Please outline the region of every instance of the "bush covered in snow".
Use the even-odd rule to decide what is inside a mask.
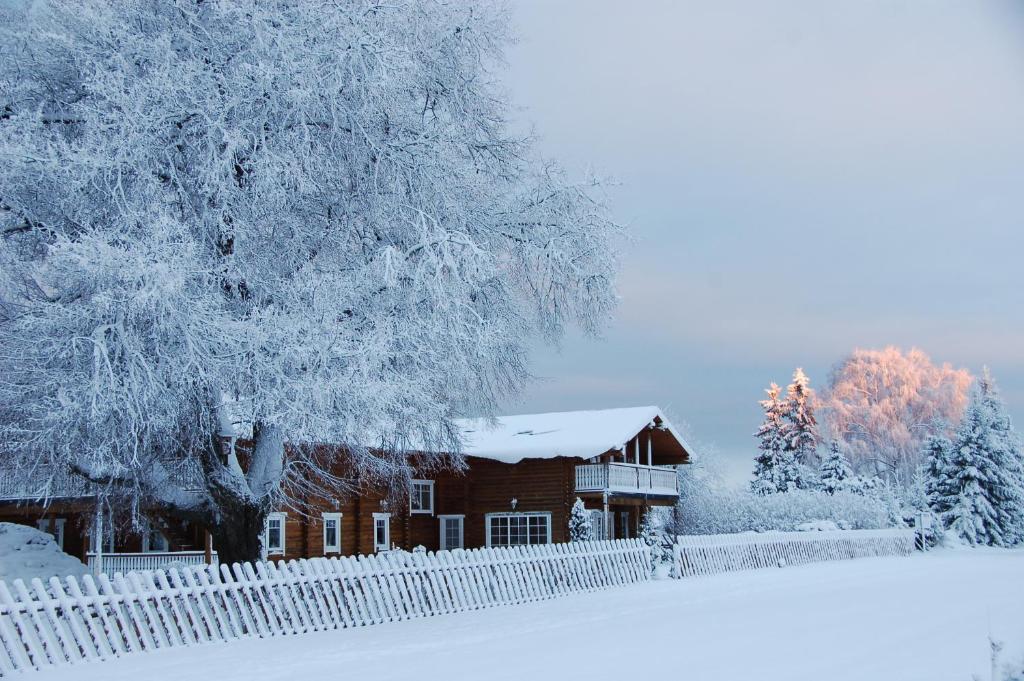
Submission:
[[[764,496],[755,495],[747,491],[708,490],[699,496],[684,498],[681,504],[682,530],[686,534],[711,534],[753,531],[795,531],[808,524],[819,525],[827,521],[842,529],[868,529],[888,527],[892,525],[887,507],[881,500],[844,492],[830,495],[825,492],[801,490]]]
[[[0,579],[9,583],[17,578],[26,581],[37,577],[45,580],[52,576],[85,575],[89,569],[79,560],[61,551],[51,535],[31,527],[9,523],[0,523]]]
[[[823,491],[801,490],[765,495],[756,494],[746,489],[732,489],[720,481],[715,460],[706,453],[703,464],[684,467],[680,474],[680,504],[670,521],[676,534],[707,534],[774,531],[795,531],[803,525],[829,522],[842,529],[874,529],[894,526],[896,522],[889,506],[883,499],[844,491],[829,494]]]

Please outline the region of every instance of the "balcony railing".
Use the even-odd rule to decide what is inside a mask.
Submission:
[[[602,492],[667,496],[679,496],[677,472],[672,468],[619,463],[577,465],[575,477],[575,487],[577,492]]]
[[[111,575],[118,573],[123,573],[162,569],[172,566],[198,566],[205,565],[205,551],[179,551],[175,552],[112,553],[104,553],[101,557],[102,572]],[[88,566],[93,569],[97,559],[96,555],[90,551],[87,555]],[[215,550],[212,554],[212,563],[217,566],[218,560]]]

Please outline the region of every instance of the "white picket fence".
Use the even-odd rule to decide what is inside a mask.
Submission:
[[[675,548],[675,558],[679,576],[683,577],[714,574],[731,571],[804,564],[814,562],[880,556],[910,556],[915,547],[915,535],[912,529],[884,529],[813,532],[772,532],[743,534],[695,535],[678,538]]]
[[[48,586],[35,578],[29,586],[17,579],[10,586],[0,580],[0,677],[13,671],[99,661],[132,653],[251,637],[269,637],[358,626],[551,598],[572,592],[587,591],[649,580],[652,560],[647,545],[638,539],[432,553],[395,553],[366,556],[250,564],[204,568],[173,569],[80,578],[50,579]]]

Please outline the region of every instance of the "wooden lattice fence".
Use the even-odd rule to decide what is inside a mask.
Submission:
[[[368,556],[235,565],[216,568],[183,568],[64,580],[0,583],[0,676],[16,671],[107,659],[133,653],[251,637],[270,637],[350,627],[527,602],[648,580],[651,572],[650,550],[640,539],[427,553],[397,552]]]
[[[697,535],[681,537],[676,543],[675,556],[678,575],[682,577],[714,574],[731,571],[804,564],[815,562],[879,556],[907,556],[915,549],[915,530],[893,529],[871,530],[808,532],[773,532],[741,534]]]

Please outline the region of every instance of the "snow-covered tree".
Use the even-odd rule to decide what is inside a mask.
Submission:
[[[393,489],[405,490],[410,474],[408,451],[459,452],[453,416],[493,413],[497,400],[518,390],[528,378],[525,361],[532,338],[558,339],[567,323],[597,331],[613,309],[617,233],[592,183],[573,183],[505,124],[511,108],[494,74],[510,37],[507,11],[497,6],[412,0],[329,3],[34,1],[25,11],[8,2],[0,19],[0,447],[7,464],[56,479],[71,471],[99,490],[209,528],[223,561],[256,559],[266,512],[329,491],[334,496],[356,477],[391,480]],[[423,454],[420,465],[459,464],[458,458]]]
[[[909,480],[917,466],[923,463],[922,456],[927,439],[932,435],[953,436],[949,425],[958,423],[964,411],[972,378],[966,370],[953,368],[949,364],[935,365],[925,353],[915,348],[905,353],[893,346],[880,350],[856,349],[832,370],[827,387],[821,395],[819,415],[824,432],[828,437],[841,439],[854,470],[862,474],[881,475],[904,482]]]
[[[648,508],[642,515],[639,536],[648,546],[654,546],[660,543],[660,539],[659,524],[652,508]]]
[[[1015,545],[1024,541],[1024,450],[989,369],[985,367],[978,383],[981,400],[989,414],[991,433],[990,438],[991,448],[990,452],[995,479],[991,489],[991,498],[1006,545]]]
[[[947,515],[951,509],[958,492],[956,485],[956,473],[952,466],[953,450],[953,444],[949,439],[941,435],[933,435],[927,440],[923,454],[925,461],[925,492],[927,496],[929,509],[935,514],[937,519],[945,524]]]
[[[797,463],[809,468],[817,464],[817,449],[819,438],[814,410],[814,392],[810,387],[808,378],[801,368],[797,368],[794,373],[792,382],[787,388],[786,396],[782,402],[783,434],[784,450],[790,452]]]
[[[751,489],[755,494],[762,495],[788,491],[800,487],[801,471],[792,453],[787,449],[785,437],[784,405],[780,399],[780,387],[773,382],[766,391],[767,398],[759,402],[765,414],[763,422],[754,435],[758,440],[759,453],[756,458]]]
[[[577,497],[571,509],[568,528],[569,542],[593,541],[594,537],[590,513],[585,507],[583,500]]]
[[[838,441],[832,440],[828,454],[823,461],[820,471],[820,478],[822,490],[829,494],[833,494],[838,491],[844,490],[849,491],[854,478],[853,473]]]
[[[951,501],[947,519],[949,528],[963,540],[970,544],[1004,545],[1004,535],[992,492],[998,478],[992,455],[993,445],[992,414],[981,398],[980,391],[975,390],[957,433],[950,464],[953,474],[953,485],[956,495]]]

